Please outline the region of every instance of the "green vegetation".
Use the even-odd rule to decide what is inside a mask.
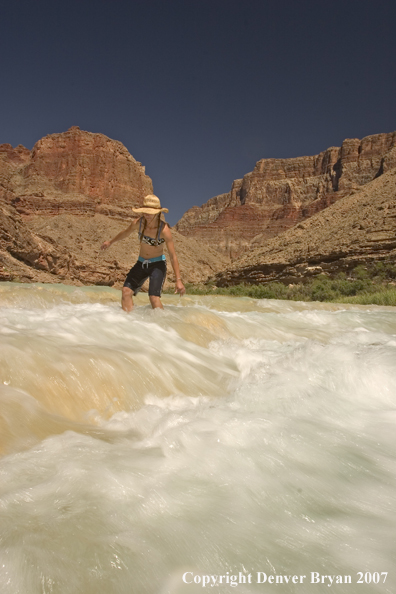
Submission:
[[[278,282],[272,282],[260,285],[241,284],[224,288],[217,287],[213,284],[201,285],[186,285],[187,293],[194,295],[216,295],[245,296],[257,299],[285,299],[299,301],[309,301],[338,302],[356,304],[371,304],[396,306],[396,285],[394,279],[396,279],[396,265],[380,263],[376,263],[369,267],[359,266],[349,272],[348,276],[344,273],[340,273],[334,278],[330,278],[324,275],[320,275],[303,283],[288,286]]]

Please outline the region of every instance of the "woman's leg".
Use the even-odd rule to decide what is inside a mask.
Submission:
[[[134,306],[133,299],[132,297],[138,293],[141,287],[148,276],[148,272],[144,270],[140,261],[138,261],[131,269],[128,274],[125,281],[124,285],[122,289],[122,297],[121,304],[124,311],[128,312],[132,310]]]
[[[162,260],[152,265],[152,269],[150,271],[149,296],[150,302],[153,309],[158,308],[164,309],[161,300],[161,296],[162,290],[166,275],[166,261]]]
[[[160,297],[152,295],[149,296],[149,297],[151,305],[153,309],[158,308],[164,309],[163,308],[163,307]]]
[[[129,312],[133,309],[134,305],[132,295],[133,297],[133,291],[129,288],[124,286],[122,289],[122,301],[121,299],[122,308],[124,311]]]

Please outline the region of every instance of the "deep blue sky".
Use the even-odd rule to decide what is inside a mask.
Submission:
[[[133,156],[143,163],[164,206],[170,207],[168,219],[173,225],[186,210],[230,189],[233,180],[252,170],[259,158],[281,158],[315,154],[331,146],[339,146],[344,139],[396,130],[396,0],[341,0],[150,0],[40,1],[14,0],[2,4],[0,26],[0,143],[22,144],[29,148],[44,135],[67,130],[72,124],[92,132],[100,132],[123,142]]]

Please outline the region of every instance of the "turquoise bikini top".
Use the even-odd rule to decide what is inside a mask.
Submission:
[[[144,235],[142,235],[142,231],[141,229],[142,225],[142,221],[143,219],[141,217],[139,224],[139,230],[138,232],[139,240],[143,243],[147,244],[151,246],[157,246],[163,244],[165,241],[165,239],[160,237],[164,225],[163,221],[160,222],[160,226],[159,226],[157,238],[152,238],[148,236]]]

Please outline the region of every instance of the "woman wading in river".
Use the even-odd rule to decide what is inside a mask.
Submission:
[[[146,279],[149,278],[149,299],[153,308],[164,308],[160,299],[167,269],[166,259],[163,253],[163,246],[165,242],[176,278],[176,286],[175,293],[184,294],[185,288],[181,279],[178,260],[175,251],[171,230],[165,220],[163,213],[169,210],[165,208],[161,208],[160,201],[155,195],[149,195],[144,198],[143,207],[131,210],[140,216],[131,223],[128,228],[118,234],[112,239],[103,243],[100,249],[104,250],[108,248],[115,242],[129,236],[132,232],[137,231],[140,239],[140,250],[138,259],[127,275],[122,291],[122,308],[128,312],[134,308],[133,296],[138,293]]]

